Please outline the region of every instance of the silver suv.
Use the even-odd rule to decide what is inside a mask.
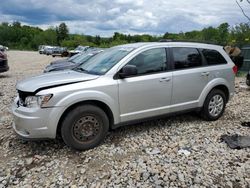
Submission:
[[[156,43],[139,43],[117,46],[109,49],[97,55],[82,65],[72,70],[49,73],[23,80],[17,84],[18,97],[14,101],[12,108],[15,120],[13,127],[17,134],[26,139],[56,138],[60,134],[67,145],[78,150],[85,150],[97,146],[104,138],[108,130],[124,125],[157,117],[164,115],[194,110],[198,111],[205,120],[213,121],[222,116],[227,102],[234,95],[234,81],[237,68],[221,46],[196,43],[164,42]]]

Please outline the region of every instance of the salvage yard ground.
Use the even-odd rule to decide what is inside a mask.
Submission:
[[[60,140],[29,142],[20,141],[14,133],[11,126],[13,120],[9,110],[11,104],[16,95],[15,86],[16,82],[27,77],[40,74],[45,66],[55,59],[50,56],[40,55],[36,52],[16,51],[8,51],[8,55],[10,68],[9,72],[0,74],[0,187],[127,187],[250,187],[250,149],[233,150],[220,140],[221,135],[228,134],[250,135],[250,128],[241,126],[241,122],[250,121],[250,91],[240,88],[239,84],[244,84],[244,78],[236,78],[236,95],[227,105],[224,116],[216,122],[207,122],[202,120],[194,113],[177,116],[124,127],[111,131],[102,145],[89,151],[81,152],[72,151]]]

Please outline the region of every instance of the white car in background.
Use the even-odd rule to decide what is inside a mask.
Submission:
[[[79,46],[73,50],[69,51],[69,55],[70,57],[76,54],[86,51],[89,47],[90,46]]]

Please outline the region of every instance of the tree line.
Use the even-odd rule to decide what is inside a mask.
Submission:
[[[163,35],[148,35],[150,34],[137,35],[123,34],[116,31],[112,37],[90,36],[91,35],[69,34],[69,30],[66,24],[62,22],[59,26],[47,28],[49,29],[44,30],[38,27],[34,27],[26,25],[21,25],[21,22],[14,21],[16,22],[10,23],[4,22],[0,24],[0,44],[6,46],[7,46],[11,49],[32,50],[37,50],[39,45],[57,45],[64,46],[70,48],[74,48],[79,45],[88,46],[105,47],[109,47],[117,45],[122,44],[137,42],[151,42],[158,41],[162,39],[170,39],[180,41],[188,41],[207,42],[216,44],[221,45],[234,45],[240,47],[244,45],[250,44],[250,25],[246,23],[242,23],[235,26],[231,26],[227,23],[223,23],[216,27],[207,27],[201,30],[196,30],[188,32],[172,33],[167,32]]]

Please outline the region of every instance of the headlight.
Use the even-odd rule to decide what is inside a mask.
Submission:
[[[40,107],[45,107],[46,105],[52,97],[54,95],[50,94],[47,94],[49,95],[32,96],[30,96],[26,97],[25,102],[25,106],[29,108]]]

